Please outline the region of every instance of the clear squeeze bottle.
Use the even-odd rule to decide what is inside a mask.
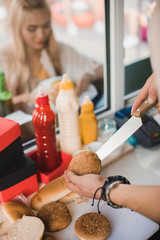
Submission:
[[[62,78],[62,80],[60,84],[60,88],[56,101],[56,106],[58,113],[58,117],[60,132],[60,145],[61,151],[72,155],[72,154],[81,149],[81,143],[79,131],[78,116],[79,106],[78,99],[74,91],[72,82],[68,79],[68,75],[64,74]]]
[[[85,96],[85,98],[83,103],[81,106],[81,113],[79,117],[79,121],[80,131],[81,139],[83,144],[89,144],[89,143],[97,140],[98,128],[98,124],[95,113],[94,112],[94,105],[92,101],[90,100],[89,96]]]
[[[48,94],[47,96],[41,89],[41,91],[36,98],[35,109],[33,112],[32,119],[33,124],[35,132],[37,148],[37,168],[43,171],[52,171],[58,167],[60,163],[59,154],[57,151],[56,139],[55,126],[55,114],[54,112],[50,107]]]

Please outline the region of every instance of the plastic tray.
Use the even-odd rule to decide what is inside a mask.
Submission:
[[[72,156],[66,153],[62,152],[60,152],[60,156],[61,162],[60,166],[53,171],[51,172],[44,172],[40,170],[37,170],[38,181],[42,183],[46,183],[45,184],[58,177],[62,175],[63,175],[64,171],[67,169],[70,162],[72,158]],[[36,162],[36,149],[32,151],[26,154],[28,155],[28,156]]]

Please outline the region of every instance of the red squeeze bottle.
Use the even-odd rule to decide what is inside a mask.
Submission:
[[[54,111],[50,108],[49,99],[48,95],[46,95],[41,89],[41,91],[36,98],[35,109],[33,112],[32,116],[32,120],[35,132],[36,141],[37,147],[37,168],[43,171],[52,171],[58,167],[60,163],[59,155],[57,151],[56,141],[55,124],[55,115]]]

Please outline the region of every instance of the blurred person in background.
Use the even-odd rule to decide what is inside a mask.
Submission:
[[[37,86],[42,80],[55,76],[62,76],[63,73],[67,73],[75,84],[75,89],[77,96],[80,96],[88,87],[91,82],[103,77],[103,69],[102,65],[80,54],[73,48],[63,43],[57,42],[51,27],[51,16],[49,6],[45,0],[39,0],[35,1],[29,0],[12,0],[9,11],[9,17],[10,31],[9,42],[0,52],[0,63],[5,73],[6,81],[9,91],[11,91],[13,95],[13,104],[22,104],[22,109],[26,107],[26,103],[32,105],[33,105],[35,97],[37,93],[35,90]],[[45,91],[49,96],[53,104],[58,93],[58,87],[53,85],[54,86]]]

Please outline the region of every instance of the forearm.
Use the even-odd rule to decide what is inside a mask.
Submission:
[[[113,188],[110,192],[110,200],[118,205],[126,207],[131,209],[134,211],[138,212],[155,221],[160,223],[160,187],[158,186],[138,186],[132,185],[120,184],[115,188]]]

